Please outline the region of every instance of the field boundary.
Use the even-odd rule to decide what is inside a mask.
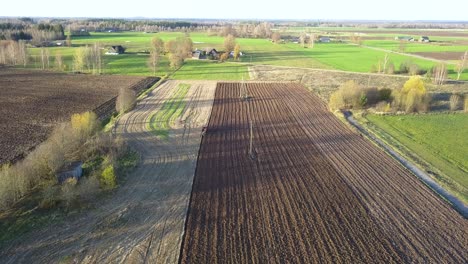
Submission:
[[[429,187],[446,201],[458,212],[465,218],[468,218],[468,206],[464,205],[462,201],[455,196],[450,193],[440,185],[436,182],[428,175],[422,170],[412,163],[406,158],[391,147],[382,140],[362,126],[361,124],[352,117],[352,113],[349,111],[344,111],[343,114],[345,119],[349,124],[355,128],[380,147],[389,155],[395,159],[425,184]]]

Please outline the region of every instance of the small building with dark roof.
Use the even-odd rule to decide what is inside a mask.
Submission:
[[[111,46],[105,54],[110,55],[116,55],[123,54],[125,52],[125,48],[123,46],[119,45],[115,46]]]
[[[81,178],[83,171],[82,172],[82,167],[83,163],[80,161],[76,161],[68,164],[58,171],[56,175],[59,183],[62,183],[71,178],[76,178],[74,179],[78,180]]]

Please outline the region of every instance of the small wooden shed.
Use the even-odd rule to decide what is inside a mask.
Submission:
[[[63,183],[64,182],[68,179],[70,178],[74,178],[78,181],[81,177],[83,172],[82,169],[82,165],[84,164],[80,161],[77,161],[69,163],[60,170],[57,173],[57,179],[59,183]]]

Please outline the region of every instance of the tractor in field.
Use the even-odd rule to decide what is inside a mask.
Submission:
[[[207,131],[207,126],[203,126],[201,135],[202,137],[205,136],[205,135]]]

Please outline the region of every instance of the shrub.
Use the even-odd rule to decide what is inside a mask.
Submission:
[[[383,101],[382,101],[378,103],[377,103],[375,107],[376,111],[379,112],[384,112],[386,113],[391,111],[391,104],[387,102]]]
[[[58,202],[58,198],[59,190],[57,187],[58,186],[50,186],[46,188],[45,188],[42,194],[42,199],[39,204],[39,208],[44,209],[49,209],[54,207]]]
[[[389,101],[391,99],[392,89],[387,88],[383,88],[378,90],[378,101]]]
[[[71,125],[73,132],[74,133],[82,138],[85,138],[95,133],[99,126],[98,120],[97,119],[97,115],[93,112],[84,112],[86,113],[78,114],[73,114],[71,118]]]
[[[77,192],[82,199],[87,200],[91,200],[99,191],[99,181],[97,176],[92,175],[88,177],[81,179],[77,187]]]
[[[389,63],[388,68],[387,66],[386,73],[389,74],[394,74],[395,72],[395,67],[394,63]]]
[[[353,81],[348,81],[341,85],[336,92],[332,93],[329,101],[329,105],[332,110],[347,108],[362,108],[367,105],[377,103],[379,96],[379,91],[375,88],[363,88]]]
[[[107,189],[112,189],[116,187],[116,176],[114,171],[114,167],[113,165],[109,165],[105,167],[101,175],[101,180],[100,178],[101,184],[102,186]]]
[[[405,62],[400,63],[399,69],[399,73],[404,74],[408,73],[409,71],[409,67],[410,63],[409,61],[405,61]]]
[[[460,103],[462,99],[460,95],[456,94],[452,94],[450,97],[450,109],[451,111],[455,111],[458,110]]]
[[[416,64],[411,64],[409,65],[409,69],[408,71],[410,75],[419,75],[421,71],[420,67]]]
[[[119,94],[116,101],[116,110],[120,113],[124,113],[130,110],[134,107],[136,100],[136,93],[131,89],[122,87],[119,91]]]
[[[464,98],[464,112],[468,112],[468,95],[465,95]]]
[[[427,111],[429,107],[430,97],[427,93],[425,88],[424,83],[419,76],[412,76],[404,85],[401,91],[395,91],[391,94],[394,101],[394,108],[401,109],[408,113],[412,112]]]
[[[75,203],[78,196],[78,193],[76,188],[77,182],[76,178],[69,178],[62,184],[61,189],[61,197],[67,207],[71,207]]]

